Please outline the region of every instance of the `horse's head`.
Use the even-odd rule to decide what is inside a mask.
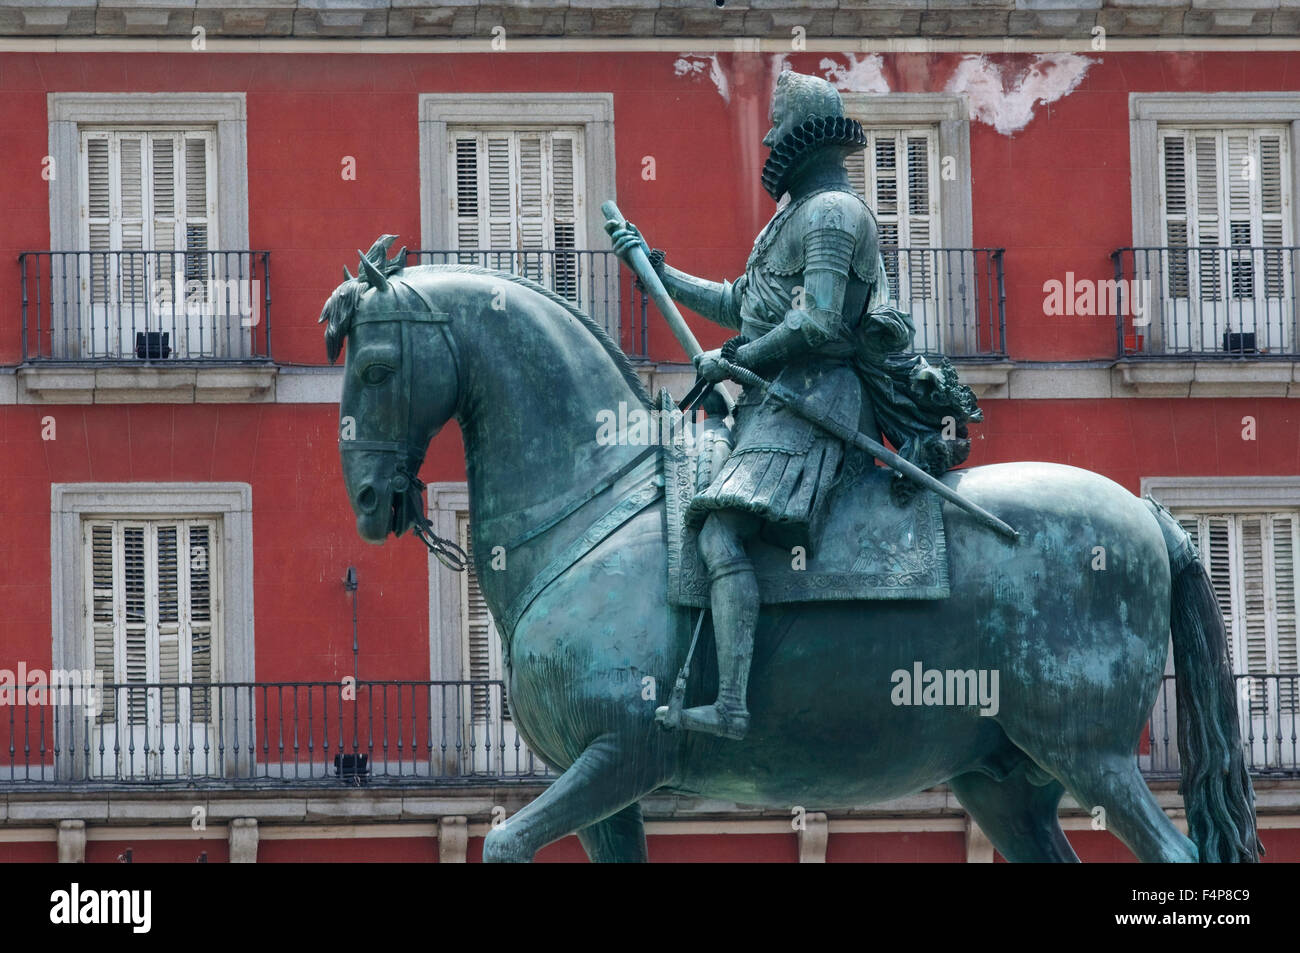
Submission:
[[[429,442],[456,411],[459,391],[456,364],[447,324],[449,319],[414,282],[402,277],[405,249],[390,261],[386,253],[395,236],[382,236],[361,259],[359,274],[354,278],[344,269],[346,280],[332,294],[322,311],[328,357],[332,365],[347,343],[340,413],[340,451],[345,484],[361,538],[373,543],[383,543],[390,532],[399,536],[410,528],[430,543],[419,472]]]

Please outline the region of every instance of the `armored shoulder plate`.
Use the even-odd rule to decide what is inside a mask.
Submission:
[[[850,233],[853,237],[853,252],[849,263],[852,275],[862,282],[871,283],[877,276],[878,239],[875,219],[863,200],[854,193],[836,189],[819,193],[802,203],[781,226],[772,241],[762,264],[765,270],[778,275],[795,275],[804,271],[808,237],[820,231],[831,230]]]

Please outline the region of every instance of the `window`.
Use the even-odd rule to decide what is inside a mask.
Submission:
[[[1300,509],[1274,512],[1252,513],[1179,511],[1176,515],[1199,548],[1210,575],[1232,644],[1234,673],[1258,677],[1245,680],[1253,718],[1272,720],[1279,712],[1288,718],[1298,711],[1296,678],[1278,679],[1270,676],[1297,675],[1299,639],[1296,605],[1297,569],[1300,565]]]
[[[448,774],[547,775],[550,770],[530,752],[515,728],[508,704],[508,687],[500,637],[480,589],[472,563],[464,573],[452,573],[430,555],[430,660],[432,680],[452,683],[434,695],[434,709],[438,714],[448,760],[441,769]],[[437,534],[456,539],[472,558],[467,489],[464,483],[430,484],[428,513]]]
[[[50,249],[56,253],[47,270],[49,323],[41,356],[62,359],[136,360],[138,355],[159,357],[165,333],[168,357],[242,359],[253,355],[256,326],[247,310],[259,296],[254,286],[261,272],[249,250],[245,95],[241,93],[59,93],[48,94],[49,148],[57,174],[50,183]],[[176,287],[178,273],[181,282],[204,281],[208,308],[195,307],[195,288]],[[234,299],[214,308],[223,295]]]
[[[1210,577],[1229,638],[1243,737],[1251,743],[1247,763],[1254,769],[1295,766],[1291,740],[1300,721],[1300,628],[1297,621],[1296,596],[1300,567],[1300,476],[1292,477],[1197,477],[1143,478],[1142,489],[1168,506],[1197,546]],[[1168,753],[1176,750],[1177,721],[1173,695],[1171,690],[1157,703],[1153,721],[1152,743],[1170,738]]]
[[[1125,277],[1140,283],[1134,294],[1147,294],[1150,308],[1143,325],[1127,331],[1134,356],[1187,355],[1189,361],[1218,356],[1286,355],[1296,353],[1295,278],[1300,259],[1295,243],[1300,219],[1295,197],[1300,175],[1295,160],[1300,144],[1300,99],[1290,92],[1211,93],[1129,93],[1133,232],[1132,250],[1121,250],[1117,262]],[[1258,384],[1257,379],[1242,377],[1242,385]],[[1168,375],[1191,374],[1173,369]]]
[[[616,199],[612,93],[542,93],[526,92],[421,94],[420,99],[420,133],[423,263],[457,261],[525,274],[574,302],[600,323],[616,342],[630,322],[621,319],[620,310],[633,308],[630,286],[604,238],[601,202]]]
[[[448,164],[456,249],[486,249],[515,252],[509,256],[487,256],[487,266],[514,269],[572,300],[577,300],[577,257],[562,250],[586,248],[585,224],[578,216],[579,197],[585,194],[582,127],[542,130],[452,127],[448,130],[450,154]]]
[[[119,687],[105,692],[102,716],[96,720],[89,767],[92,775],[115,777],[163,777],[204,772],[203,753],[215,751],[217,745],[210,685],[221,678],[214,666],[221,634],[219,610],[213,591],[220,591],[219,529],[213,520],[87,520],[83,523],[87,617],[87,653],[106,683]]]
[[[920,127],[909,129],[865,129],[869,143],[865,151],[849,155],[846,164],[851,184],[874,211],[879,227],[879,242],[890,284],[890,298],[911,315],[917,325],[917,340],[924,351],[926,343],[940,341],[939,303],[942,297],[932,249],[938,245],[939,230],[937,133],[933,128]]]
[[[85,718],[59,713],[58,777],[176,778],[177,774],[250,776],[254,752],[248,744],[236,746],[235,739],[247,738],[253,712],[249,694],[221,686],[254,682],[252,500],[250,486],[238,483],[53,483],[51,492],[52,667],[61,670],[102,672],[104,683],[122,686],[104,694],[102,711],[87,732]]]
[[[177,314],[175,285],[184,293],[188,281],[207,282],[211,271],[208,250],[220,247],[217,234],[215,133],[212,129],[158,130],[83,130],[81,145],[83,195],[80,248],[90,252],[84,266],[76,268],[79,296],[88,313],[83,315],[81,353],[96,356],[129,356],[136,351],[136,333],[153,331],[167,333],[169,352],[180,358],[216,355],[216,329],[202,316],[182,308]]]
[[[914,347],[919,352],[957,356],[997,354],[1002,346],[994,265],[988,252],[973,249],[969,136],[970,112],[965,97],[945,94],[869,94],[843,93],[846,114],[862,123],[868,139],[867,150],[850,156],[847,165],[851,182],[874,212],[880,227],[880,240],[893,304],[911,315],[916,329]]]
[[[1191,350],[1214,350],[1227,332],[1253,335],[1254,344],[1223,344],[1224,350],[1290,348],[1293,310],[1291,304],[1291,271],[1285,246],[1290,245],[1290,208],[1288,131],[1285,126],[1185,127],[1161,125],[1160,134],[1163,233],[1169,250],[1165,292],[1166,320],[1175,322]]]

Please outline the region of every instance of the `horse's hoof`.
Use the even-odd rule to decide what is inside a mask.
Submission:
[[[742,740],[747,734],[750,717],[748,711],[734,712],[718,704],[685,709],[680,716],[681,726],[686,729],[711,734],[731,740]]]

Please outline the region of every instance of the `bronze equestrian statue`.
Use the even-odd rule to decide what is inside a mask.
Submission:
[[[529,861],[542,846],[575,832],[593,861],[646,860],[640,800],[653,792],[708,797],[784,811],[849,809],[945,784],[1009,861],[1077,861],[1058,823],[1057,806],[1066,790],[1085,808],[1104,808],[1108,827],[1143,861],[1256,861],[1259,849],[1224,628],[1208,577],[1187,535],[1161,507],[1090,471],[1040,462],[952,469],[968,452],[964,425],[979,413],[950,368],[907,354],[910,322],[887,308],[872,216],[843,186],[839,157],[857,138],[822,85],[787,76],[774,103],[770,187],[791,192],[735,285],[701,283],[661,265],[656,274],[684,303],[746,337],[698,361],[706,380],[726,374],[745,380],[731,457],[715,397],[706,422],[669,412],[671,439],[660,446],[602,438],[593,417],[622,405],[644,415],[673,409],[665,394],[655,401],[605,331],[572,302],[524,277],[457,265],[407,267],[383,236],[323,306],[329,360],[345,352],[340,448],[344,482],[361,537],[376,544],[411,530],[453,569],[463,554],[432,531],[418,474],[432,437],[453,418],[463,434],[476,574],[501,636],[512,721],[531,751],[563,773],[535,800],[486,836],[485,861]],[[1141,777],[1136,752],[1162,679],[1172,635],[1188,837],[1171,824]],[[682,683],[690,730],[666,730],[663,695],[699,640],[700,657]],[[899,450],[887,471],[862,456],[881,434]],[[613,229],[625,255],[645,251],[633,229]],[[793,572],[788,545],[811,545],[806,571]],[[689,451],[677,438],[683,433],[714,434]],[[961,690],[966,674],[982,688],[978,704]],[[1106,548],[1106,570],[1092,568],[1094,547]],[[705,466],[704,448],[718,450],[719,468]]]

